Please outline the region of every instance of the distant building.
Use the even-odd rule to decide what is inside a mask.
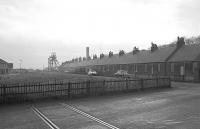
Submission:
[[[0,60],[0,74],[7,74],[12,68],[13,70],[13,64],[12,63],[8,63],[5,61],[1,59]]]
[[[181,81],[200,81],[200,44],[186,45],[183,37],[180,38],[178,37],[176,44],[168,45],[164,47],[158,47],[153,42],[150,50],[139,50],[127,53],[121,56],[118,54],[114,54],[111,56],[106,55],[102,58],[98,58],[94,60],[87,60],[79,62],[67,63],[61,67],[65,69],[72,72],[84,74],[87,73],[88,69],[92,69],[98,72],[99,75],[113,75],[116,71],[121,69],[129,72],[127,73],[133,74],[136,76],[141,77],[164,76],[169,76],[172,80]]]

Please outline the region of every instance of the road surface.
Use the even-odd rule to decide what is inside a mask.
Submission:
[[[148,91],[142,91],[130,93],[116,94],[118,95],[103,96],[87,98],[81,98],[69,101],[53,101],[43,102],[31,104],[5,105],[0,107],[0,128],[5,129],[37,129],[50,129],[51,127],[43,120],[32,110],[32,106],[36,108],[47,118],[60,129],[105,129],[109,128],[108,124],[109,126],[114,128],[127,129],[173,129],[200,129],[200,84],[182,83],[172,83],[172,88],[168,89],[159,89]],[[70,106],[74,108],[66,107],[65,108],[65,104]]]

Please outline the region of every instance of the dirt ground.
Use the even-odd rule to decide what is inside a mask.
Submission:
[[[121,129],[200,129],[200,84],[182,83],[178,83],[172,82],[172,88],[166,89],[159,89],[148,91],[142,91],[130,93],[126,93],[107,96],[102,96],[90,98],[81,98],[68,101],[59,100],[55,101],[41,102],[29,104],[7,105],[1,105],[0,110],[0,129],[44,129],[49,128],[47,124],[38,117],[31,109],[32,105],[36,107],[49,119],[61,129],[104,129],[109,128],[104,125],[86,117],[74,111],[69,109],[65,109],[61,103],[68,104],[82,111],[108,123]]]

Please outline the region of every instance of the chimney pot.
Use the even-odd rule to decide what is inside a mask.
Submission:
[[[158,49],[158,47],[156,43],[155,45],[152,41],[151,46],[151,52],[153,52]]]
[[[178,37],[177,40],[178,38],[176,45],[177,43],[177,48],[179,48],[184,45],[185,45],[184,37],[179,37],[178,35]]]

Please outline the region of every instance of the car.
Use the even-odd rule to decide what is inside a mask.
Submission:
[[[66,73],[69,73],[69,71],[67,70],[63,71]]]
[[[97,72],[91,69],[88,71],[88,75],[97,75]]]
[[[114,72],[114,76],[124,78],[130,78],[130,74],[128,74],[128,72],[124,70],[118,70],[115,74]]]

